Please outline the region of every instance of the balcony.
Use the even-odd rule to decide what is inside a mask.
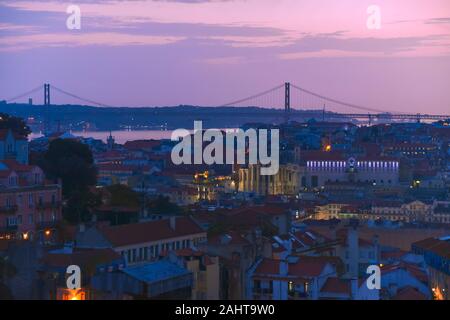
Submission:
[[[58,225],[58,221],[47,221],[45,222],[39,222],[35,224],[36,226],[36,230],[42,230],[55,229]]]
[[[61,201],[57,201],[53,202],[40,202],[36,203],[36,208],[40,209],[44,209],[57,208],[61,207],[62,203]]]
[[[1,214],[8,215],[13,215],[17,212],[18,208],[17,205],[12,205],[10,206],[0,206],[0,216]]]

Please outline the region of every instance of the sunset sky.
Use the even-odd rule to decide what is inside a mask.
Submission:
[[[203,105],[217,105],[259,92],[287,81],[321,94],[368,107],[414,112],[449,114],[450,110],[450,0],[189,0],[71,1],[18,1],[0,0],[0,100],[9,98],[47,82],[76,94],[111,105],[122,106],[143,106],[188,104]],[[81,7],[81,30],[66,29],[67,8],[70,3]],[[367,29],[369,5],[378,5],[381,10],[381,30]],[[78,101],[54,94],[52,103],[74,103]],[[35,97],[36,103],[42,103],[42,93]]]

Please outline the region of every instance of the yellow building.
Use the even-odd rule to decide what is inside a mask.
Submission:
[[[192,300],[219,300],[220,277],[219,258],[210,256],[199,250],[191,248],[185,248],[187,249],[178,250],[172,253],[179,259],[182,259],[184,265],[193,275]]]

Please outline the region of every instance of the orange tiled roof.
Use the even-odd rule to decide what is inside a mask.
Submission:
[[[116,247],[136,244],[156,241],[202,233],[204,232],[190,217],[177,217],[175,223],[175,229],[170,228],[170,220],[166,219],[141,223],[128,224],[124,225],[105,227],[100,229],[103,234],[112,245]]]

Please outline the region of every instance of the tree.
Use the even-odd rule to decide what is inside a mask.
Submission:
[[[67,204],[63,212],[66,219],[70,222],[78,222],[90,220],[91,209],[99,204],[99,198],[90,192],[89,188],[96,185],[97,171],[93,162],[93,156],[88,146],[81,143],[76,140],[66,139],[56,139],[51,142],[47,151],[44,155],[39,163],[49,179],[62,179],[62,192],[65,199],[67,199]]]
[[[97,171],[93,163],[93,157],[89,147],[76,140],[68,139],[56,139],[51,142],[47,151],[44,155],[41,166],[49,179],[62,179],[63,195],[69,198],[74,192],[78,192],[96,184]]]
[[[101,203],[100,196],[93,193],[88,190],[90,189],[82,189],[73,191],[71,195],[67,199],[66,205],[63,209],[63,213],[68,222],[72,223],[76,223],[90,221],[92,216],[92,209],[98,207]]]
[[[157,198],[148,202],[147,206],[150,212],[150,213],[161,214],[172,214],[176,215],[182,213],[182,209],[177,205],[173,203],[171,203],[169,198],[161,195],[160,194]]]
[[[8,114],[2,113],[0,113],[0,129],[10,129],[15,133],[21,136],[27,137],[31,132],[30,128],[26,125],[25,121],[21,118],[12,116]]]
[[[138,208],[140,202],[139,198],[139,194],[126,185],[118,184],[112,185],[106,188],[111,195],[111,199],[110,204],[112,206],[121,206],[125,207]]]

